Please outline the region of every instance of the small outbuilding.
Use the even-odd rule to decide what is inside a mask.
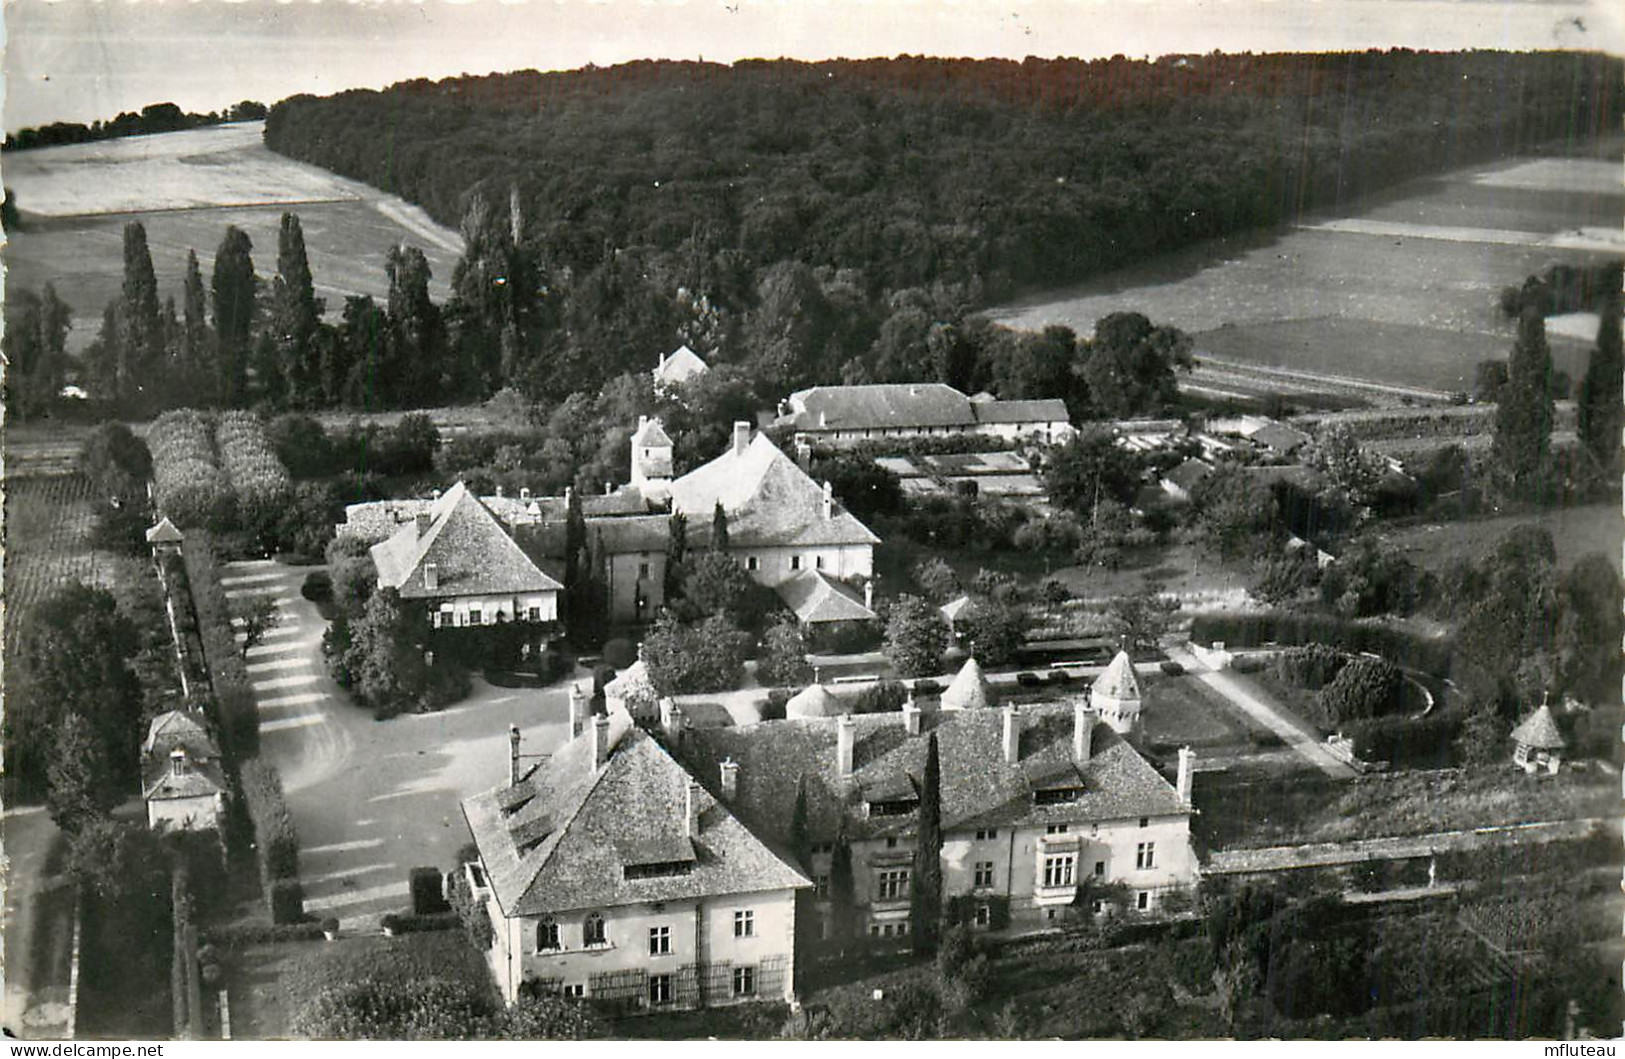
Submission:
[[[185,537],[166,515],[155,525],[147,529],[145,535],[147,542],[156,555],[162,556],[167,553],[179,553]]]
[[[1132,661],[1128,653],[1120,650],[1090,688],[1090,705],[1117,733],[1124,735],[1130,734],[1139,724],[1141,712],[1141,693]]]
[[[785,708],[787,719],[803,719],[836,717],[850,712],[848,705],[822,684],[815,683],[804,689],[787,701]]]
[[[947,710],[978,709],[988,707],[991,701],[988,682],[979,663],[972,657],[966,661],[959,672],[943,692],[940,699],[940,709]]]
[[[1527,773],[1534,774],[1543,770],[1548,774],[1554,774],[1558,771],[1565,742],[1548,705],[1544,703],[1537,711],[1517,726],[1510,735],[1513,745],[1513,763]]]

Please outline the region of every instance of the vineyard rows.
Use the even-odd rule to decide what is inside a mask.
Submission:
[[[95,551],[90,542],[95,503],[89,481],[77,474],[45,477],[7,478],[5,485],[4,644],[5,656],[13,658],[19,636],[33,607],[59,587],[74,581],[111,588],[118,562],[110,553]]]

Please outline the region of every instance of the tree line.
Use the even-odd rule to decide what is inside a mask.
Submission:
[[[140,112],[123,112],[108,121],[97,120],[88,124],[77,122],[56,122],[41,126],[24,128],[6,135],[2,149],[9,151],[90,142],[139,135],[171,132],[210,125],[266,119],[269,108],[261,102],[245,100],[220,110],[203,113],[187,112],[172,102],[155,103],[143,107]]]

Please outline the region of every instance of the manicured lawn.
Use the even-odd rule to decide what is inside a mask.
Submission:
[[[343,938],[337,942],[307,941],[248,946],[230,954],[227,976],[231,1007],[232,1034],[235,1039],[275,1039],[288,1037],[297,1013],[326,989],[370,980],[385,983],[401,983],[432,977],[451,979],[495,992],[488,966],[460,929],[386,937],[379,935]]]
[[[1243,714],[1229,707],[1194,676],[1142,678],[1142,725],[1147,743],[1204,748],[1233,748],[1247,745],[1249,732],[1265,730]]]

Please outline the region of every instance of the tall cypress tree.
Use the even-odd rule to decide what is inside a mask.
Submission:
[[[687,548],[687,517],[681,513],[674,513],[669,520],[669,530],[663,588],[663,597],[668,601],[677,597],[680,593]]]
[[[1517,339],[1508,362],[1508,379],[1497,406],[1492,452],[1498,471],[1514,491],[1525,492],[1537,485],[1539,477],[1547,465],[1554,411],[1551,389],[1553,368],[1546,336],[1544,319],[1537,308],[1529,307],[1520,316]]]
[[[844,956],[846,946],[856,927],[857,906],[855,881],[851,847],[845,831],[844,817],[838,826],[838,832],[832,851],[830,888],[832,909],[831,913],[832,933],[839,946],[840,954]]]
[[[813,949],[819,935],[815,927],[819,917],[816,892],[803,889],[796,891],[794,932],[795,940],[794,986],[798,992],[805,987]],[[790,846],[800,868],[810,876],[813,872],[806,773],[798,777],[797,794],[790,825]]]
[[[246,233],[232,225],[227,230],[216,253],[212,276],[213,323],[217,341],[218,398],[229,407],[240,404],[246,399],[248,363],[252,347],[252,331],[257,283],[251,256],[252,242]]]
[[[1577,426],[1580,440],[1600,470],[1611,477],[1618,473],[1625,416],[1625,356],[1622,352],[1621,320],[1622,300],[1617,274],[1610,283],[1602,306],[1598,334],[1577,398]]]
[[[727,517],[724,509],[719,499],[715,505],[713,514],[711,547],[713,551],[723,552],[729,548],[729,538]]]
[[[310,407],[318,402],[320,383],[319,351],[315,340],[323,305],[316,299],[300,219],[291,212],[282,214],[278,247],[278,272],[272,287],[270,330],[276,345],[276,366],[280,373],[284,398],[291,407]]]
[[[415,247],[398,246],[390,248],[386,260],[386,269],[390,283],[387,305],[387,313],[395,348],[396,403],[407,403],[444,397],[443,383],[449,376],[444,322],[440,310],[433,302],[428,291],[431,269],[422,251]]]
[[[941,824],[940,762],[936,733],[929,735],[926,764],[921,781],[913,885],[911,891],[911,930],[914,952],[920,956],[935,953],[939,939],[942,915],[942,883],[941,858],[943,843]]]
[[[209,336],[207,318],[207,301],[200,268],[195,250],[189,249],[182,291],[180,343],[177,352],[177,372],[188,386],[207,395],[212,393],[215,384],[209,364]]]
[[[123,230],[123,278],[118,314],[120,341],[119,357],[115,367],[117,394],[122,398],[155,381],[151,374],[161,363],[164,350],[164,327],[156,281],[144,226],[139,222],[129,222]]]

